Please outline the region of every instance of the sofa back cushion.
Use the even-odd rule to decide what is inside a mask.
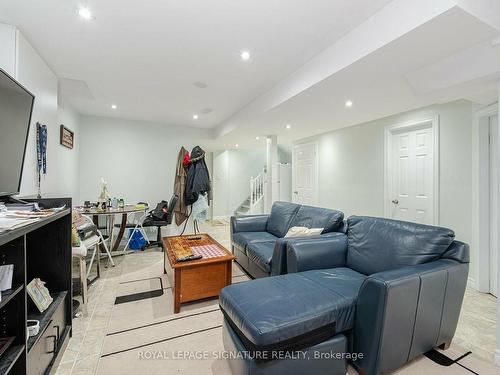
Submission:
[[[317,207],[303,205],[298,209],[297,213],[290,223],[290,227],[324,228],[322,233],[326,233],[338,231],[341,229],[344,215],[341,211]]]
[[[300,205],[288,202],[277,201],[273,203],[270,216],[267,222],[267,232],[268,232],[278,237],[284,237],[290,227],[290,223],[299,209]]]
[[[347,220],[348,226],[347,233],[348,239],[347,266],[366,275],[406,266],[417,265],[438,259],[446,251],[453,241],[455,236],[453,231],[445,228],[381,218],[352,216]]]

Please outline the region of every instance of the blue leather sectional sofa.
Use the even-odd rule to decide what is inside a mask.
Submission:
[[[453,230],[380,218],[354,216],[347,219],[347,232],[333,237],[304,239],[287,243],[287,274],[239,283],[224,288],[220,295],[220,307],[224,315],[223,339],[226,350],[239,354],[240,358],[229,360],[233,375],[308,374],[346,374],[346,360],[351,361],[361,374],[378,374],[393,371],[418,356],[438,346],[445,348],[454,337],[468,276],[469,246],[454,239]]]
[[[296,226],[302,226],[310,228],[324,228],[321,237],[337,236],[344,230],[343,213],[339,211],[285,202],[274,202],[270,215],[255,215],[236,217],[231,217],[231,225],[230,229],[232,252],[237,257],[237,261],[253,278],[258,278],[273,275],[278,275],[286,273],[286,244],[291,241],[297,241],[298,237],[285,239],[284,237],[290,228]]]

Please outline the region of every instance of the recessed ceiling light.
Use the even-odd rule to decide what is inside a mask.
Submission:
[[[239,144],[235,144],[235,147],[238,148],[239,146]]]
[[[286,130],[287,128],[288,130],[291,129],[291,125],[289,124],[287,124],[286,126]]]
[[[352,107],[353,103],[351,100],[347,100],[345,103],[345,106],[348,107]]]
[[[111,107],[113,109],[117,109],[117,105],[116,104],[112,104]]]
[[[255,139],[258,140],[261,138],[258,136],[256,136]]]
[[[246,61],[247,60],[251,59],[250,58],[250,52],[248,51],[243,51],[240,56],[241,56],[241,59]]]
[[[79,16],[84,19],[89,20],[92,18],[92,14],[89,8],[85,7],[80,7],[78,11]]]
[[[197,114],[193,114],[193,116],[192,116],[194,120],[197,120],[198,119],[198,115]]]

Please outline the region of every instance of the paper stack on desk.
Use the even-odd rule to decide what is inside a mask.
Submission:
[[[24,226],[31,224],[38,221],[40,219],[38,218],[18,218],[6,217],[6,215],[0,215],[0,231],[17,229]]]
[[[26,219],[41,218],[50,216],[54,214],[56,212],[52,211],[8,211],[4,213],[4,214],[6,218]]]

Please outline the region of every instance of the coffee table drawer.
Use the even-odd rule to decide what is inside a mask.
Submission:
[[[180,287],[180,301],[184,302],[197,300],[210,297],[218,296],[221,289],[229,284],[231,276],[230,271],[231,262],[226,262],[222,263],[218,263],[201,265],[197,267],[193,267],[185,268],[181,270],[177,269],[176,272],[180,271],[180,285],[176,285],[176,287]]]

